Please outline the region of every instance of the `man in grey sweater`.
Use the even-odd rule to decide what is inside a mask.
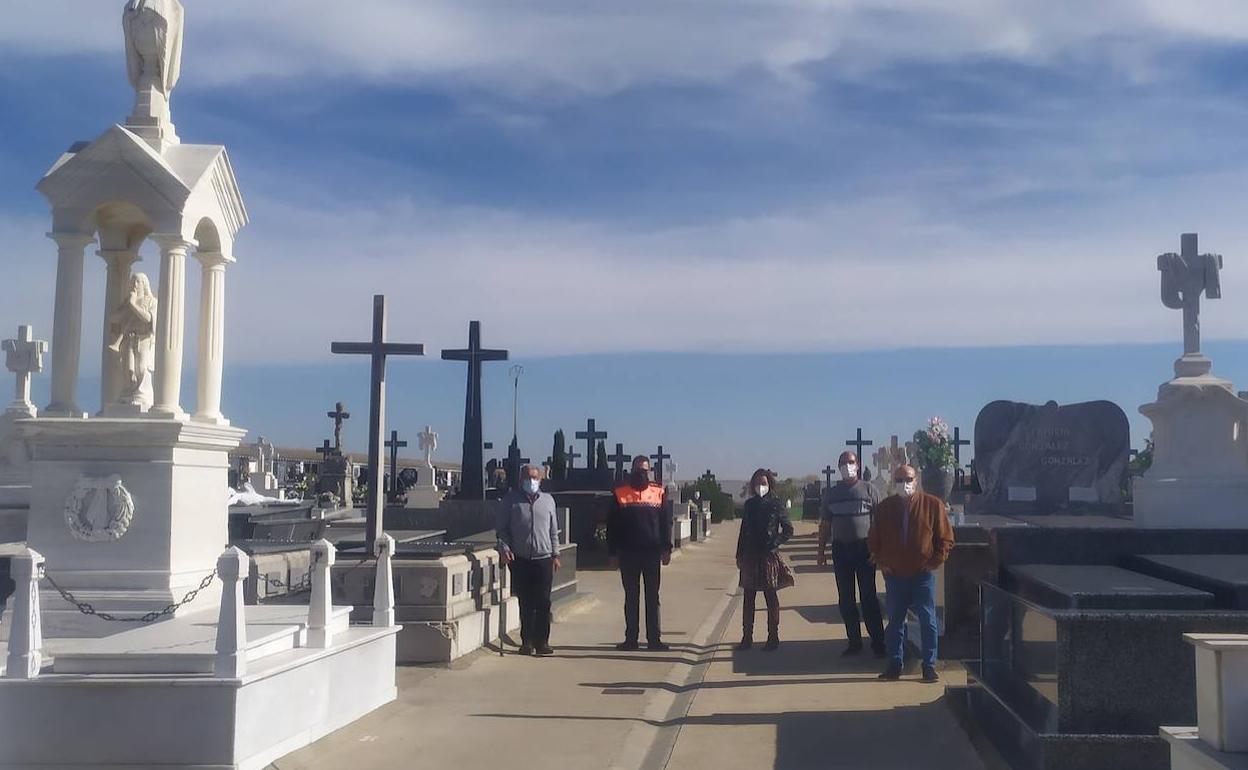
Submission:
[[[852,655],[861,652],[863,645],[860,621],[865,621],[875,657],[883,657],[885,653],[884,629],[876,588],[876,569],[872,562],[867,540],[875,507],[879,501],[878,494],[870,484],[860,480],[858,457],[852,452],[843,452],[838,461],[841,480],[823,493],[818,541],[817,564],[823,567],[827,562],[826,550],[829,539],[839,600],[838,605],[847,633],[848,645],[843,654]],[[855,596],[855,587],[861,597],[861,615]]]
[[[509,566],[512,578],[512,589],[519,602],[521,619],[521,654],[551,655],[553,651],[549,644],[551,617],[551,596],[554,574],[561,566],[558,556],[559,536],[555,501],[553,497],[540,489],[542,471],[539,466],[526,465],[522,468],[520,489],[511,489],[500,503],[496,525],[496,535],[503,562]]]

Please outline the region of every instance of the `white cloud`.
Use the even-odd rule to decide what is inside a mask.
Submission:
[[[1038,61],[1088,51],[1113,57],[1125,70],[1148,72],[1151,47],[1182,40],[1248,41],[1248,7],[1236,0],[1176,3],[1169,0],[1106,0],[1102,2],[1002,0],[636,0],[630,3],[570,3],[559,0],[425,0],[376,0],[353,2],[342,0],[188,0],[188,76],[197,81],[244,82],[255,77],[318,74],[376,77],[453,77],[487,87],[530,92],[546,89],[599,92],[655,82],[722,82],[748,70],[765,70],[786,82],[801,83],[803,66],[831,58],[841,73],[867,72],[900,60],[922,60],[991,55]],[[0,30],[0,45],[18,50],[53,53],[120,52],[120,0],[43,0],[10,9]]]

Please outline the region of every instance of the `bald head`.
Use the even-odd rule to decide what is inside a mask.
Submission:
[[[917,480],[917,473],[914,467],[907,464],[903,464],[896,469],[893,477],[895,481],[900,482],[913,481]]]

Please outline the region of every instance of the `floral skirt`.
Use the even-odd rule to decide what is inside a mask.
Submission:
[[[748,591],[778,590],[795,585],[794,573],[787,560],[775,550],[761,555],[747,555],[743,559],[740,571],[739,586]]]

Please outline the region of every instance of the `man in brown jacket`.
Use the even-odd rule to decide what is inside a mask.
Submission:
[[[900,678],[904,657],[907,612],[913,609],[921,629],[922,665],[922,681],[931,683],[940,681],[936,671],[938,630],[935,606],[936,570],[946,561],[955,542],[945,505],[938,497],[918,491],[916,470],[908,465],[902,465],[895,471],[894,479],[898,493],[886,499],[877,506],[868,539],[872,559],[884,574],[886,589],[886,611],[888,624],[885,636],[889,664],[879,679],[896,680]]]

